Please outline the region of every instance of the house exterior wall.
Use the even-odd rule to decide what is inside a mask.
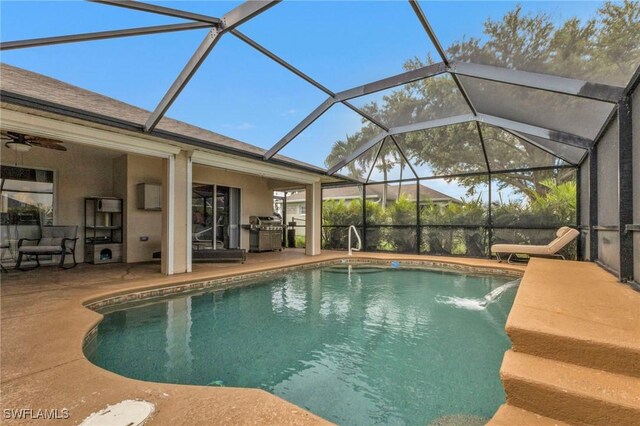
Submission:
[[[109,151],[100,150],[69,144],[64,144],[69,149],[65,152],[34,147],[28,152],[18,156],[17,166],[54,170],[54,225],[78,225],[78,240],[76,248],[76,259],[82,263],[84,256],[84,198],[91,196],[113,196],[113,169],[112,162],[115,154]],[[13,151],[7,148],[2,143],[1,152],[2,165],[15,165],[15,155]]]
[[[149,157],[131,154],[126,154],[114,160],[114,194],[124,199],[124,246],[125,260],[128,264],[152,260],[153,253],[161,250],[162,228],[162,212],[137,209],[137,184],[142,183],[161,184],[164,171],[163,160],[159,158]],[[140,237],[147,237],[149,241],[141,241]]]

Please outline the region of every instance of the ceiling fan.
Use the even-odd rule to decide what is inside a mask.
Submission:
[[[61,151],[67,151],[67,148],[63,146],[61,141],[42,137],[25,135],[20,133],[7,131],[2,131],[0,134],[0,138],[2,141],[6,141],[5,146],[17,152],[28,152],[33,146],[37,147],[51,149]]]

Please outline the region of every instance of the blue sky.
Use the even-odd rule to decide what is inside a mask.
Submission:
[[[401,72],[403,63],[411,57],[437,56],[407,1],[350,2],[332,1],[296,1],[286,0],[239,28],[246,34],[335,92]],[[266,148],[270,147],[327,97],[324,94],[232,36],[227,34],[217,45],[207,60],[169,111],[169,116]],[[185,32],[44,47],[2,53],[1,61],[51,76],[146,109],[153,109],[207,32],[198,30]],[[0,35],[3,41],[85,32],[182,22],[178,19],[80,1],[2,1],[0,5]],[[482,37],[482,23],[488,17],[499,20],[516,2],[429,2],[421,4],[444,47],[465,36]],[[361,126],[360,116],[339,104],[290,144],[283,154],[320,166],[335,140],[355,131]],[[560,22],[571,16],[589,18],[602,3],[596,2],[521,2],[526,10],[544,10]],[[239,2],[172,1],[155,3],[220,17]]]

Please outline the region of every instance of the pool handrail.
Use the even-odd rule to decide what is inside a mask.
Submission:
[[[361,239],[358,232],[356,227],[352,224],[349,228],[348,233],[348,255],[351,256],[353,251],[360,251],[362,247]],[[352,229],[355,234],[358,243],[357,248],[352,248],[352,247],[351,233]]]

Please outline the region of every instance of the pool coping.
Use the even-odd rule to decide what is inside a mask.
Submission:
[[[237,285],[249,284],[254,280],[265,277],[275,276],[301,270],[338,265],[365,265],[388,266],[393,268],[410,267],[486,275],[497,275],[515,277],[523,277],[523,271],[501,268],[493,268],[443,262],[436,262],[428,260],[387,260],[372,258],[354,257],[331,260],[327,260],[275,269],[272,268],[243,274],[231,274],[206,280],[189,281],[184,283],[163,285],[157,288],[149,288],[141,290],[131,289],[121,292],[109,293],[89,298],[82,303],[84,307],[98,312],[108,306],[124,304],[134,301],[176,295],[186,292],[200,291],[210,289],[223,289]]]

